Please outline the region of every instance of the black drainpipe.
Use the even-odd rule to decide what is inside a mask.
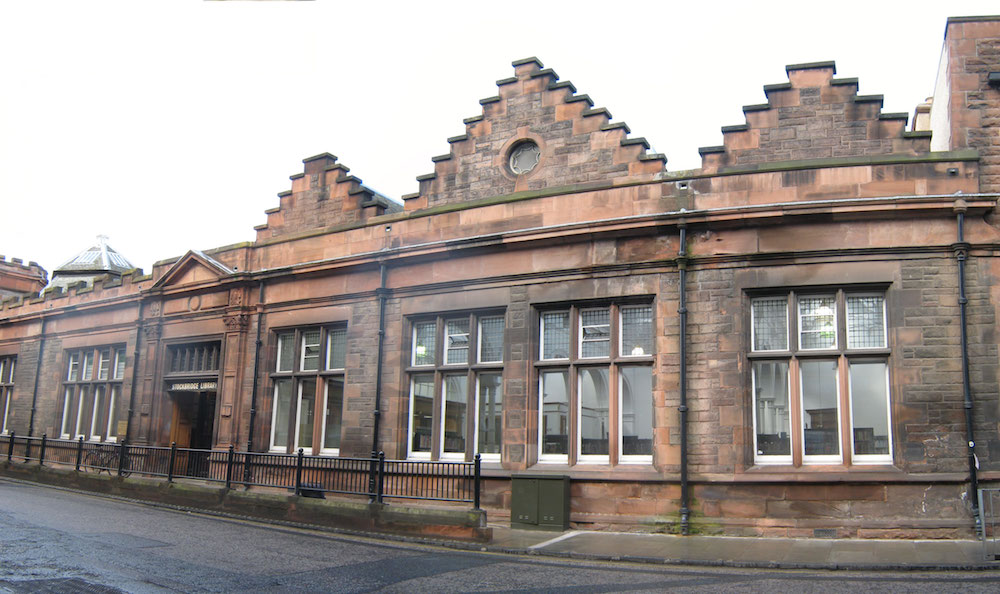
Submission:
[[[248,453],[253,451],[253,437],[257,411],[256,405],[259,382],[259,369],[260,355],[262,344],[261,335],[261,331],[264,315],[264,294],[265,282],[261,280],[259,286],[259,293],[257,307],[258,309],[252,386],[249,420],[248,435],[246,450]],[[245,464],[245,482],[249,482],[250,478],[250,466]]]
[[[387,297],[386,283],[387,277],[387,266],[383,260],[380,264],[380,287],[375,291],[378,299],[379,317],[377,348],[376,382],[375,389],[373,419],[373,433],[371,453],[373,459],[378,457],[379,447],[379,433],[381,412],[380,407],[382,388],[383,360],[383,349],[385,333],[385,305]]]
[[[689,494],[687,457],[687,415],[688,411],[687,402],[686,334],[687,330],[686,285],[687,260],[686,247],[686,226],[682,223],[680,227],[679,248],[677,260],[679,275],[679,340],[680,374],[679,380],[680,400],[678,408],[680,428],[680,463],[681,497],[680,507],[681,535],[689,535]]]
[[[37,395],[38,391],[39,379],[42,367],[42,361],[44,352],[45,336],[45,327],[46,319],[43,315],[41,319],[41,323],[39,343],[39,349],[37,359],[33,390],[31,407],[29,420],[28,437],[32,437],[34,427],[36,412]],[[30,441],[26,444],[30,450]]]
[[[139,374],[139,370],[138,365],[140,353],[140,343],[143,332],[142,301],[140,300],[137,306],[137,316],[136,335],[133,352],[132,363],[132,376],[130,384],[130,390],[129,401],[126,418],[126,430],[124,438],[124,442],[129,442],[131,439],[131,431],[134,409],[137,379]]]
[[[963,387],[969,471],[970,480],[968,498],[971,503],[977,534],[981,534],[982,526],[978,501],[978,490],[977,461],[975,453],[975,447],[973,417],[973,403],[970,384],[970,365],[968,351],[967,318],[967,302],[965,280],[965,266],[970,246],[964,239],[964,215],[965,207],[956,207],[957,213],[957,226],[958,240],[952,247],[958,262],[959,280],[959,297],[958,301],[960,308]]]

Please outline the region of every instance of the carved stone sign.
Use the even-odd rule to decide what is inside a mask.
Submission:
[[[205,382],[178,382],[170,384],[168,390],[173,391],[202,391],[217,390],[217,382],[213,381],[207,381]]]

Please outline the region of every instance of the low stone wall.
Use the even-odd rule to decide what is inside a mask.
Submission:
[[[139,477],[121,478],[15,462],[0,462],[0,475],[40,483],[158,503],[257,518],[358,531],[481,542],[490,542],[493,529],[486,527],[486,512],[481,510],[407,506],[354,500],[306,498],[274,491],[267,492],[230,489],[219,486],[180,482],[169,483],[164,480]]]

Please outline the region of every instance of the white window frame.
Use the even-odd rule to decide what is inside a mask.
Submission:
[[[887,360],[879,359],[872,359],[867,361],[885,363],[885,387],[887,419],[887,435],[889,450],[887,454],[855,454],[854,421],[853,409],[854,405],[854,396],[851,386],[850,378],[851,370],[851,361],[848,361],[848,401],[849,405],[848,418],[850,424],[849,429],[852,462],[859,465],[884,465],[893,463],[893,431],[892,422],[890,369]],[[865,362],[865,359],[860,359],[855,362]],[[886,309],[883,304],[883,315]]]
[[[323,348],[322,331],[320,328],[309,328],[302,330],[301,334],[300,357],[298,371],[307,372],[318,372],[320,369],[320,361],[321,355],[319,351]],[[315,356],[316,360],[316,369],[306,369],[305,366],[307,344],[312,345],[314,344],[317,351]],[[317,332],[317,343],[306,343],[307,335],[311,332]]]
[[[439,414],[440,418],[439,427],[441,438],[439,448],[438,456],[440,460],[465,460],[470,442],[468,438],[469,423],[470,417],[474,417],[474,414],[470,414],[469,407],[469,388],[468,375],[460,373],[444,373],[442,376],[440,395],[440,407]],[[465,397],[466,411],[465,418],[466,424],[465,451],[461,452],[445,452],[444,440],[445,438],[445,424],[447,417],[446,413],[448,401],[447,396],[447,388],[448,384],[447,379],[450,377],[466,377],[466,390]]]
[[[90,434],[88,439],[91,441],[100,441],[98,422],[100,409],[98,394],[104,392],[105,385],[96,385],[94,388],[90,425]],[[97,434],[97,439],[95,439],[95,434]],[[107,396],[105,394],[105,401]]]
[[[806,453],[805,436],[806,427],[804,402],[805,392],[803,383],[804,379],[800,363],[798,372],[799,388],[799,408],[801,420],[799,430],[802,447],[802,465],[840,464],[844,461],[843,440],[844,435],[843,418],[841,409],[840,358],[832,359],[822,358],[810,359],[809,361],[827,362],[831,361],[835,364],[834,373],[835,380],[834,391],[836,398],[837,440],[838,455],[810,455]]]
[[[80,377],[80,381],[87,382],[94,381],[93,373],[94,371],[93,349],[89,349],[83,353]],[[88,362],[89,364],[89,372],[88,369]]]
[[[278,332],[276,338],[276,350],[275,373],[290,373],[295,371],[295,359],[294,355],[295,343],[295,330],[291,331],[286,331]],[[293,350],[291,367],[287,369],[280,368],[284,353],[284,343],[281,338],[284,336],[291,336],[290,342]]]
[[[543,432],[544,422],[544,406],[543,375],[547,372],[559,373],[564,371],[567,375],[567,388],[571,389],[572,377],[569,368],[560,367],[552,369],[542,369],[538,374],[538,418],[537,435],[538,459],[539,463],[560,464],[569,464],[569,451],[564,454],[547,454],[543,453],[544,436]],[[567,445],[567,450],[569,450],[569,441],[572,437],[572,427],[569,422],[573,413],[572,408],[572,393],[567,393]]]
[[[752,412],[752,428],[754,460],[756,465],[789,465],[793,463],[794,446],[792,436],[794,430],[791,406],[793,393],[791,383],[793,375],[791,371],[791,361],[786,359],[779,360],[765,360],[761,362],[785,362],[789,369],[786,374],[786,389],[789,401],[788,425],[789,451],[788,455],[758,455],[759,447],[757,436],[758,419],[757,414],[756,395],[758,378],[753,369],[753,362],[751,362],[751,398],[750,405]]]
[[[837,298],[835,293],[832,295],[827,293],[819,294],[812,294],[806,293],[800,295],[796,302],[797,327],[796,331],[798,347],[798,351],[808,351],[813,352],[832,351],[839,350],[839,324]],[[833,317],[834,339],[832,346],[808,348],[802,346],[803,329],[802,318],[802,307],[800,299],[823,299],[825,298],[833,300]],[[809,331],[810,334],[815,334],[815,331]]]
[[[577,382],[576,391],[577,395],[576,418],[576,438],[577,464],[610,464],[610,440],[612,420],[611,415],[611,377],[612,371],[609,366],[598,365],[582,367],[577,370]],[[583,382],[585,375],[585,370],[604,369],[608,378],[607,386],[608,409],[607,428],[608,434],[607,443],[609,450],[608,454],[582,454],[583,400]],[[622,435],[619,433],[619,442]]]
[[[98,352],[98,374],[97,381],[109,381],[111,374],[111,370],[110,366],[111,362],[111,349],[103,349]]]
[[[453,334],[449,333],[448,326],[449,322],[462,321],[468,322],[468,315],[463,318],[445,318],[444,323],[444,346],[443,344],[444,365],[469,365],[473,364],[472,358],[471,339],[471,328],[467,328],[465,333],[460,332]],[[466,361],[461,361],[453,362],[449,360],[450,342],[452,336],[462,336],[464,335],[466,339]]]
[[[279,383],[286,380],[292,382],[294,387],[296,380],[294,377],[283,378],[273,381],[272,412],[269,452],[280,453],[287,453],[288,446],[275,446],[276,430],[278,426],[279,403]],[[292,443],[298,443],[296,438]]]
[[[11,399],[14,383],[14,376],[16,368],[16,358],[12,356],[0,358],[0,396],[3,400],[2,415],[0,419],[0,435],[9,435],[9,421],[11,409]],[[9,381],[4,381],[5,376]]]
[[[338,456],[341,448],[329,448],[323,447],[326,441],[327,417],[327,412],[329,409],[329,386],[334,377],[323,377],[321,379],[323,383],[322,391],[323,395],[323,419],[321,424],[320,447],[320,451],[321,455],[325,455]],[[341,428],[343,428],[343,394],[342,392],[341,412]],[[346,382],[342,382],[342,391],[346,388]],[[344,380],[344,376],[339,376],[339,379]]]
[[[75,352],[70,354],[67,369],[66,381],[71,382],[79,381],[80,377],[80,352]]]
[[[127,360],[125,350],[124,348],[119,348],[114,350],[114,359],[112,375],[114,380],[120,380],[124,379],[125,371],[127,364]],[[121,368],[121,374],[118,373],[119,367]]]
[[[76,389],[77,407],[76,423],[74,429],[74,439],[86,438],[85,434],[80,432],[82,421],[82,414],[85,402],[82,394],[84,387],[81,386]],[[91,392],[87,389],[88,394]]]
[[[296,400],[294,428],[295,426],[293,445],[293,451],[297,453],[300,448],[308,451],[305,455],[312,455],[312,444],[307,447],[299,445],[302,414],[303,388],[305,383],[310,379],[316,379],[308,377],[295,378],[297,399]],[[313,424],[315,425],[316,420],[315,401],[314,403]],[[318,380],[315,384],[319,385]]]
[[[121,386],[116,384],[110,385],[108,398],[109,402],[108,408],[107,431],[106,436],[107,434],[106,442],[114,443],[117,442],[117,433],[113,424],[116,419],[113,413],[117,404],[119,393]]]
[[[618,400],[618,417],[617,421],[618,425],[618,462],[621,464],[641,464],[648,465],[653,463],[653,454],[629,455],[624,455],[624,374],[621,369],[628,368],[645,368],[650,369],[651,379],[651,390],[652,388],[652,367],[643,365],[620,365],[617,370],[618,386],[617,398]],[[653,411],[655,407],[650,409],[650,425],[654,439],[651,441],[655,442],[655,428],[653,425]]]
[[[480,452],[479,433],[479,428],[480,416],[479,416],[481,392],[480,380],[482,374],[486,374],[495,373],[500,375],[501,389],[503,395],[503,373],[501,369],[494,371],[483,371],[475,374],[474,402],[473,419],[473,442],[474,452],[479,453],[482,462],[501,462],[501,453],[486,453]],[[505,402],[506,396],[502,395],[502,402]],[[501,424],[503,420],[502,407],[501,409]]]
[[[410,379],[408,419],[407,442],[407,458],[418,460],[430,460],[434,449],[433,442],[433,433],[432,436],[432,446],[426,451],[413,451],[413,424],[415,405],[415,396],[414,391],[416,375],[424,375],[424,373],[411,375]],[[430,373],[433,383],[434,373]]]
[[[67,430],[72,428],[70,424],[72,420],[70,417],[70,412],[76,388],[75,386],[65,386],[63,394],[63,410],[60,428],[60,434],[62,439],[71,439],[71,432]]]
[[[326,352],[324,370],[327,371],[341,371],[345,369],[346,363],[346,349],[347,344],[346,329],[333,327],[326,330]],[[332,366],[332,356],[334,348],[334,335],[341,332],[345,333],[344,335],[345,366],[335,367]]]
[[[612,355],[612,324],[610,307],[591,307],[589,308],[583,308],[578,310],[577,320],[578,330],[577,351],[579,359],[594,360],[598,360],[609,359]],[[585,342],[598,343],[607,342],[608,355],[604,355],[587,357],[583,356],[583,346]],[[586,312],[601,311],[606,312],[608,320],[607,324],[598,324],[584,325],[583,319]],[[606,339],[598,339],[584,340],[584,328],[592,328],[606,326],[608,330],[608,334]],[[619,335],[621,334],[619,327]]]

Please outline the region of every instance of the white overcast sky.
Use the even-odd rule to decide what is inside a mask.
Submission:
[[[999,13],[997,1],[911,2],[543,2],[269,2],[6,0],[0,3],[0,254],[38,262],[50,272],[106,234],[112,246],[148,273],[156,260],[253,239],[253,226],[265,222],[264,210],[278,205],[277,193],[291,188],[288,176],[302,171],[302,158],[330,151],[368,186],[395,198],[417,190],[416,176],[433,171],[432,156],[449,152],[447,138],[465,132],[461,119],[482,113],[478,100],[496,94],[495,81],[512,75],[510,61],[535,55],[567,80],[667,156],[670,171],[699,167],[698,147],[721,144],[720,126],[744,123],[741,106],[765,101],[761,85],[786,81],[785,64],[836,59],[838,77],[859,77],[861,94],[885,94],[885,111],[911,111],[932,92],[947,17]]]

